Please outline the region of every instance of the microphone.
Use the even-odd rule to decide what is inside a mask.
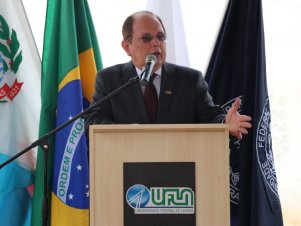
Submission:
[[[142,76],[141,74],[140,84],[144,86],[149,82],[151,74],[152,74],[153,68],[157,61],[157,59],[155,55],[148,55],[145,60],[145,69],[142,74]]]

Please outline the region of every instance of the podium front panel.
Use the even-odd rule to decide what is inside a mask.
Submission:
[[[229,161],[229,141],[228,130],[226,126],[221,124],[198,124],[166,125],[162,124],[160,125],[100,125],[90,126],[89,137],[90,155],[90,225],[95,226],[124,226],[124,204],[126,197],[124,197],[124,183],[123,179],[124,175],[124,163],[150,163],[183,162],[191,162],[195,164],[195,202],[196,226],[230,226]]]

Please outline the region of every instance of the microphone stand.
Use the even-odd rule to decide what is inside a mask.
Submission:
[[[48,160],[48,150],[49,148],[48,139],[53,135],[71,123],[80,118],[86,115],[92,111],[95,107],[110,99],[115,95],[127,87],[140,81],[139,75],[128,80],[129,81],[116,89],[103,98],[99,100],[92,105],[87,108],[80,113],[76,115],[71,119],[67,121],[53,130],[49,132],[37,140],[32,143],[32,144],[21,151],[7,160],[1,164],[0,165],[0,170],[5,166],[11,162],[27,152],[31,149],[37,147],[35,146],[40,146],[42,149],[44,153],[44,190],[42,206],[42,214],[43,226],[47,226],[48,224],[48,188],[47,184],[48,178],[47,180],[48,174],[48,168],[47,164]],[[145,71],[141,72],[144,73]]]

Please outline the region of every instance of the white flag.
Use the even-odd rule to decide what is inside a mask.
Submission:
[[[1,127],[0,132],[0,163],[2,163],[14,155],[28,146],[38,138],[39,115],[41,105],[40,101],[41,63],[24,8],[21,0],[0,0],[0,123]],[[31,150],[14,161],[4,167],[0,171],[0,213],[1,225],[17,226],[28,225],[31,207],[31,198],[27,188],[29,185],[33,184],[33,176],[36,160],[36,150]]]
[[[147,3],[146,10],[153,12],[159,16],[162,20],[167,34],[167,61],[171,63],[175,63],[184,66],[189,66],[189,60],[187,48],[186,43],[185,32],[182,17],[180,1],[178,0],[148,0]]]

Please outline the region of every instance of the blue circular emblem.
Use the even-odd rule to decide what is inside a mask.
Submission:
[[[150,199],[150,192],[148,188],[143,185],[139,184],[135,184],[127,190],[126,196],[127,204],[133,208],[141,208],[145,207],[148,203]]]

